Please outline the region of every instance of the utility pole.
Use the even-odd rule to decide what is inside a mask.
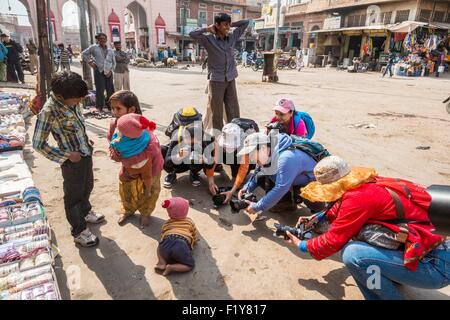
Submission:
[[[50,54],[49,49],[48,34],[47,23],[45,18],[47,14],[50,15],[50,12],[47,12],[46,0],[36,0],[37,21],[38,33],[39,61],[40,66],[39,69],[39,91],[43,103],[45,102],[50,91],[50,86],[52,74],[52,68]]]
[[[87,0],[88,8],[89,26],[90,39],[90,43],[92,44],[94,43],[93,28],[92,8],[91,4],[91,0]]]
[[[47,0],[47,12],[48,34],[49,43],[50,53],[50,61],[52,69],[53,71],[54,60],[53,49],[54,51],[53,42],[53,25],[51,19],[51,11],[50,2],[51,1]]]
[[[184,59],[184,41],[185,33],[187,22],[187,10],[185,2],[183,0],[182,4],[183,12],[182,31],[182,36],[181,55],[181,63],[183,63]]]
[[[280,18],[281,4],[281,0],[278,0],[277,3],[277,12],[275,29],[274,36],[274,44],[273,49],[275,53],[278,47],[279,29]]]
[[[88,33],[87,30],[86,11],[86,7],[85,0],[77,0],[79,11],[80,38],[81,46],[81,50],[83,51],[89,47]],[[82,60],[83,78],[87,84],[89,89],[92,90],[93,86],[92,79],[92,75],[90,67],[87,61]]]

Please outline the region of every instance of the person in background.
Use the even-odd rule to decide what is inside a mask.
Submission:
[[[34,44],[33,39],[29,39],[29,43],[27,43],[27,47],[30,61],[30,71],[32,75],[36,74],[38,71],[38,66],[39,66],[37,53],[38,51],[38,49],[36,45]]]
[[[115,49],[115,53],[116,67],[114,71],[114,88],[116,91],[125,90],[130,90],[130,81],[129,68],[128,66],[130,62],[130,58],[128,54],[122,50],[122,45],[120,41],[116,41],[118,42],[114,42]]]
[[[61,67],[61,71],[67,70],[70,71],[70,53],[65,48],[64,44],[62,43],[61,42],[58,46],[59,50],[60,62]]]
[[[393,67],[396,57],[396,55],[393,49],[391,48],[389,51],[389,58],[388,63],[385,70],[383,74],[383,79],[389,70],[390,77],[394,76],[393,75],[392,67]]]
[[[7,67],[6,63],[7,61],[7,57],[8,51],[2,42],[0,40],[0,82],[6,82],[7,80]]]
[[[301,48],[299,46],[296,51],[296,58],[297,70],[300,72],[303,66],[303,52]]]
[[[90,65],[94,70],[94,78],[96,90],[96,107],[101,113],[105,107],[110,109],[109,102],[110,98],[114,92],[113,76],[113,72],[116,66],[115,54],[113,50],[107,46],[107,36],[103,32],[96,35],[97,44],[92,45],[84,51],[82,53],[82,59]],[[105,89],[106,91],[106,100],[105,97]]]
[[[67,48],[67,50],[69,53],[69,59],[71,61],[69,61],[71,65],[73,62],[73,55],[74,57],[73,49],[70,43]]]
[[[8,34],[3,33],[1,36],[4,45],[8,51],[7,56],[7,81],[18,83],[18,82],[25,83],[23,70],[21,64],[21,59],[20,55],[23,53],[23,49],[21,45],[16,42],[12,40]]]
[[[244,49],[241,56],[242,62],[243,67],[247,67],[247,64],[248,54],[247,50]]]

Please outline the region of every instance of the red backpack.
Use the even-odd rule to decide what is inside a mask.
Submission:
[[[386,189],[391,195],[394,201],[396,207],[397,213],[397,218],[402,219],[404,218],[404,212],[403,207],[397,194],[401,194],[405,196],[412,202],[416,205],[428,212],[432,199],[430,195],[426,190],[426,187],[406,180],[395,178],[377,177],[375,182],[376,184],[386,188]]]

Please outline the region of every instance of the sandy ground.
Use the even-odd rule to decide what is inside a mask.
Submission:
[[[32,150],[26,153],[37,186],[42,192],[61,256],[57,261],[57,274],[64,299],[335,299],[362,299],[362,295],[337,255],[320,262],[310,258],[301,258],[297,252],[272,235],[273,223],[294,224],[300,214],[307,215],[309,211],[300,207],[297,213],[274,214],[268,213],[270,219],[264,222],[254,222],[245,214],[232,215],[229,208],[214,211],[205,183],[197,189],[192,188],[187,177],[181,177],[174,189],[161,191],[161,199],[173,196],[184,196],[192,201],[190,216],[196,223],[201,234],[201,240],[194,252],[197,265],[193,272],[181,275],[172,275],[167,278],[154,273],[153,268],[157,260],[156,253],[160,228],[167,217],[164,209],[157,208],[151,219],[151,226],[143,230],[138,228],[138,214],[124,228],[117,225],[117,211],[120,207],[118,192],[118,165],[109,160],[105,135],[109,120],[89,120],[88,124],[89,134],[96,146],[94,155],[95,187],[91,200],[95,208],[106,215],[107,222],[91,229],[102,238],[97,249],[79,249],[74,245],[64,213],[61,169]],[[278,97],[288,95],[296,101],[297,107],[310,113],[316,122],[316,138],[332,152],[345,158],[353,165],[374,166],[382,175],[408,178],[424,184],[450,184],[450,134],[450,115],[446,113],[441,101],[448,96],[450,80],[430,78],[405,78],[381,79],[379,74],[352,74],[335,70],[313,69],[280,72],[280,84],[261,83],[261,74],[248,69],[239,71],[238,88],[242,116],[252,118],[262,125],[272,116],[271,106]],[[141,100],[145,115],[163,125],[167,125],[175,111],[181,107],[191,105],[205,111],[207,98],[205,94],[206,76],[198,67],[188,71],[132,69],[132,88]],[[450,288],[437,291],[405,288],[408,298],[449,299]],[[372,123],[376,128],[348,128],[350,124]],[[168,141],[161,130],[157,134],[162,142]],[[431,146],[429,150],[417,150],[417,146]],[[219,185],[225,184],[229,178],[222,176]]]

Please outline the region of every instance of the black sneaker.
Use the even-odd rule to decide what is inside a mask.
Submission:
[[[190,174],[190,180],[192,184],[192,186],[197,187],[201,185],[199,174],[191,171]]]
[[[170,189],[176,181],[177,179],[176,173],[169,173],[166,177],[164,183],[164,188]]]

